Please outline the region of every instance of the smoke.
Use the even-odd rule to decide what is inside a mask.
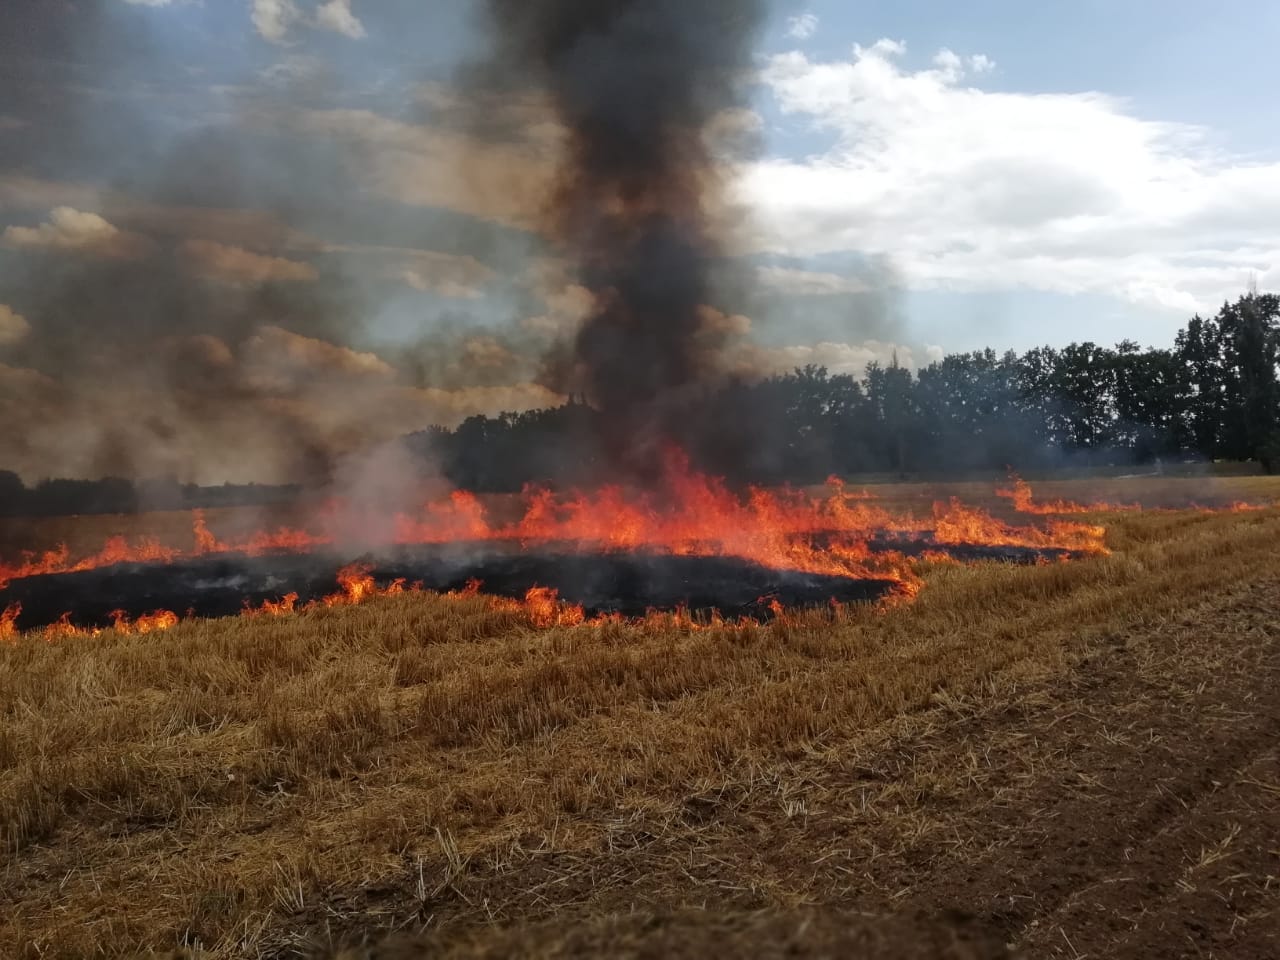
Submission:
[[[111,0],[6,0],[0,11],[0,395],[0,469],[17,469],[25,478],[171,475],[185,483],[319,481],[352,486],[350,458],[406,433],[485,414],[550,406],[585,393],[608,426],[589,455],[623,477],[644,478],[657,447],[751,425],[709,422],[705,399],[721,379],[772,373],[777,360],[747,343],[763,327],[830,301],[822,339],[839,343],[849,297],[865,297],[833,275],[745,265],[750,231],[728,197],[726,177],[758,148],[760,119],[748,108],[753,46],[767,0],[498,0],[455,4],[299,2],[303,21],[251,20],[249,4],[134,4]],[[793,290],[807,291],[804,307],[782,304]],[[290,5],[254,4],[261,17]]]
[[[655,445],[681,435],[680,425],[720,371],[721,352],[731,334],[708,309],[719,262],[726,249],[728,216],[719,164],[709,137],[743,111],[747,92],[744,76],[764,9],[760,0],[487,0],[487,15],[494,42],[479,77],[492,86],[541,91],[565,135],[541,224],[593,301],[574,339],[548,357],[546,377],[559,392],[582,392],[606,415],[608,453],[623,472],[644,475]]]
[[[45,476],[173,476],[185,482],[329,480],[353,452],[435,423],[455,424],[468,414],[555,403],[557,396],[525,377],[484,342],[457,353],[447,381],[411,362],[412,335],[389,345],[373,336],[371,324],[400,291],[469,304],[467,282],[488,280],[468,249],[428,254],[446,236],[484,248],[484,226],[451,230],[371,191],[368,148],[309,128],[354,90],[368,68],[347,3],[316,5],[320,22],[345,37],[353,56],[324,71],[286,77],[293,60],[264,43],[242,58],[221,55],[253,33],[246,5],[162,5],[146,10],[114,0],[10,0],[0,8],[0,259],[0,469],[16,469],[31,483]],[[371,106],[389,114],[407,94],[401,86]],[[434,313],[423,311],[418,339],[429,344]],[[370,109],[349,114],[372,118],[383,114]],[[406,77],[422,65],[401,65]]]

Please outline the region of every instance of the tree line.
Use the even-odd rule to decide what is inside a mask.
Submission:
[[[28,488],[21,477],[12,471],[0,470],[0,517],[66,516],[80,514],[129,514],[154,510],[183,510],[229,506],[253,506],[289,502],[297,498],[302,490],[301,486],[274,486],[255,484],[226,484],[219,486],[199,486],[195,484],[181,484],[171,478],[133,481],[115,476],[94,480],[57,478],[44,480]]]
[[[869,364],[861,378],[812,365],[756,382],[730,382],[710,391],[682,417],[676,435],[662,438],[682,446],[695,467],[739,483],[817,483],[832,474],[954,475],[1013,468],[1025,471],[1195,459],[1255,461],[1269,472],[1280,468],[1280,296],[1251,293],[1223,306],[1213,318],[1193,317],[1168,347],[1143,349],[1127,339],[1111,348],[1088,342],[999,354],[990,350],[954,354],[914,372],[894,362]],[[481,491],[517,491],[529,483],[568,487],[617,480],[608,451],[616,451],[618,426],[592,407],[572,400],[558,408],[468,418],[455,429],[436,427],[403,438],[426,472],[441,472],[458,487]],[[299,498],[304,486],[230,485],[204,487],[163,479],[44,480],[29,489],[16,473],[0,470],[0,516],[40,516],[279,503]],[[637,437],[638,444],[656,449],[655,438]]]
[[[834,474],[880,473],[942,475],[1013,467],[1024,470],[1198,459],[1258,462],[1268,473],[1280,466],[1280,297],[1250,292],[1207,319],[1196,315],[1177,335],[1171,347],[1144,349],[1128,339],[1111,348],[1088,342],[999,354],[991,350],[954,354],[914,372],[894,362],[869,364],[861,378],[811,365],[755,383],[730,383],[703,397],[673,440],[683,446],[696,466],[740,483],[815,482]],[[584,484],[610,478],[600,438],[615,428],[590,406],[572,401],[558,408],[469,418],[454,430],[435,428],[407,437],[410,447],[459,486],[482,491],[518,491],[525,483]]]

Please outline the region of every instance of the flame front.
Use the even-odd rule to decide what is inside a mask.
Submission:
[[[648,551],[674,555],[735,557],[775,569],[891,582],[896,586],[890,601],[910,599],[921,587],[920,564],[956,561],[958,548],[984,547],[1066,551],[1087,555],[1106,554],[1104,526],[1061,518],[1066,515],[1142,509],[1138,505],[1035,500],[1030,486],[1014,474],[997,495],[1009,501],[1014,514],[1045,518],[1032,523],[1008,522],[956,499],[935,503],[926,515],[891,511],[870,493],[849,491],[838,478],[829,478],[823,495],[751,488],[739,496],[720,480],[692,471],[684,455],[674,450],[665,455],[658,492],[632,492],[616,485],[562,496],[541,487],[524,490],[522,510],[514,520],[498,521],[478,496],[463,490],[424,505],[415,515],[394,516],[392,542],[401,545],[497,540],[527,550],[555,541],[558,547],[588,551]],[[314,530],[281,528],[229,542],[213,535],[201,510],[192,511],[192,545],[186,552],[147,537],[132,542],[113,536],[95,553],[75,559],[65,545],[0,567],[0,589],[15,578],[90,570],[125,562],[162,564],[186,558],[228,553],[254,555],[306,552],[341,545],[340,504],[321,514]],[[297,593],[245,608],[245,614],[281,616],[322,607],[349,606],[419,588],[398,580],[380,587],[370,567],[353,564],[339,571],[337,592],[300,606]],[[535,627],[572,626],[589,621],[581,607],[561,600],[555,590],[535,586],[521,600],[493,601],[516,606]],[[113,618],[116,631],[143,634],[176,626],[180,618],[170,611],[158,611],[130,620],[121,613]],[[0,639],[15,637],[21,608],[11,604],[0,613]],[[100,632],[75,628],[69,616],[43,630],[48,638]],[[475,581],[454,596],[465,597],[481,589]],[[1238,502],[1228,510],[1263,509]],[[663,615],[688,620],[687,611]]]
[[[868,492],[850,492],[833,477],[824,496],[812,497],[795,490],[770,491],[754,487],[738,497],[719,480],[693,471],[681,452],[666,454],[658,494],[630,492],[616,485],[560,497],[548,489],[530,488],[523,493],[524,509],[517,521],[492,521],[480,499],[468,491],[455,491],[443,500],[426,503],[418,514],[394,516],[392,541],[399,545],[499,540],[531,548],[549,540],[595,550],[646,550],[680,555],[736,557],[766,566],[820,574],[893,580],[912,593],[917,583],[910,563],[892,549],[893,540],[924,539],[944,554],[948,546],[967,545],[1066,549],[1087,553],[1105,553],[1102,527],[1058,521],[1040,527],[1011,525],[957,501],[936,505],[931,515],[896,514],[878,504]],[[232,552],[256,556],[278,552],[303,553],[342,544],[337,509],[320,514],[316,529],[278,528],[231,542],[214,536],[201,509],[192,512],[192,545],[187,551],[149,539],[110,538],[98,552],[77,558],[63,545],[0,567],[0,590],[12,579],[90,570],[123,562],[158,563]],[[376,590],[367,572],[347,567],[340,576],[341,591],[325,601],[329,605],[358,602]],[[1029,489],[1019,479],[1013,495],[1019,510],[1031,502]],[[1071,512],[1036,508],[1036,513]]]

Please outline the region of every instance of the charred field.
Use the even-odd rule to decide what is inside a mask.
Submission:
[[[109,627],[117,611],[131,622],[156,610],[180,610],[199,617],[229,616],[292,596],[303,605],[330,597],[347,568],[357,569],[371,582],[370,591],[385,592],[394,584],[443,593],[465,591],[474,583],[493,596],[520,599],[536,588],[553,589],[557,597],[582,608],[585,615],[643,616],[650,609],[739,616],[768,611],[766,604],[773,599],[786,607],[819,607],[833,600],[842,603],[875,601],[893,588],[893,580],[843,577],[772,569],[734,558],[683,556],[637,552],[580,552],[568,545],[544,544],[535,552],[498,548],[483,541],[435,547],[402,547],[357,558],[353,567],[339,554],[229,554],[167,564],[127,563],[98,569],[22,579],[9,586],[5,599],[21,607],[16,628],[32,630],[58,623],[72,597],[75,625],[91,628]],[[1004,554],[1022,561],[1040,555],[1012,549]]]
[[[1280,624],[1280,510],[1172,509],[1196,499],[1274,501],[1280,486],[1256,479],[1222,482],[1209,499],[1195,482],[1131,481],[1112,492],[1068,483],[1037,490],[1037,497],[1157,503],[1169,510],[1094,510],[1079,519],[1105,527],[1105,552],[1035,564],[914,557],[920,588],[909,602],[797,605],[757,619],[711,618],[677,610],[577,622],[457,585],[480,556],[492,575],[494,544],[465,554],[436,592],[386,589],[407,567],[371,567],[377,589],[361,602],[304,605],[276,614],[182,620],[166,629],[69,635],[37,629],[0,644],[0,831],[0,952],[14,956],[371,957],[749,953],[886,957],[1269,956],[1280,926],[1278,885]],[[32,538],[100,543],[103,532],[180,537],[189,517],[58,520]],[[655,557],[579,556],[577,569],[551,550],[568,589],[579,576],[610,577]],[[726,558],[658,557],[664,569],[737,578],[753,565]],[[170,564],[178,569],[282,569],[276,557],[211,556]],[[873,487],[879,501],[905,507],[976,488]],[[419,571],[444,562],[453,548],[417,544],[396,556]],[[297,561],[318,596],[330,587],[337,559]],[[67,572],[60,577],[147,576],[154,565]],[[235,518],[210,515],[216,533]]]

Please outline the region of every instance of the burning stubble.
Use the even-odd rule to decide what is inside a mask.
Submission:
[[[721,179],[705,134],[714,120],[744,105],[744,76],[764,8],[759,0],[490,0],[486,11],[495,40],[485,77],[514,88],[534,86],[545,97],[564,132],[564,149],[543,214],[543,227],[594,299],[592,308],[572,343],[549,359],[550,386],[564,393],[583,392],[605,415],[604,453],[623,475],[644,477],[657,445],[674,440],[717,371],[726,333],[707,321],[712,271],[726,243],[713,212],[721,207]]]

